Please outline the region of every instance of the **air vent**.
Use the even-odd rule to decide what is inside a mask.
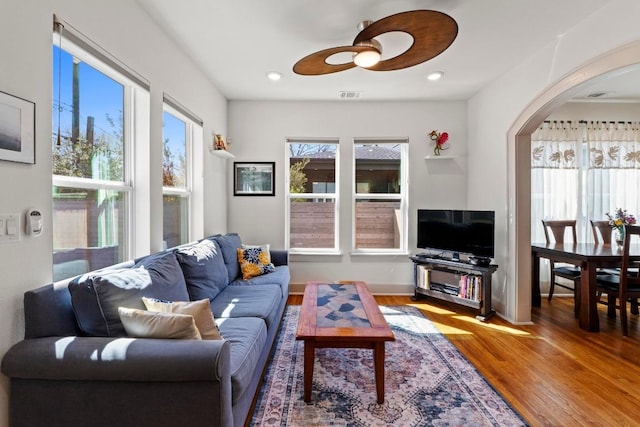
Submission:
[[[339,98],[341,99],[350,100],[355,99],[359,99],[361,95],[361,91],[340,91],[339,94]]]

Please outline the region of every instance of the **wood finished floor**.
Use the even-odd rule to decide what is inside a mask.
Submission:
[[[535,324],[528,326],[515,326],[494,315],[487,323],[478,322],[471,310],[428,298],[414,303],[409,296],[375,296],[379,305],[411,305],[419,308],[503,396],[532,426],[640,426],[640,322],[638,316],[630,315],[630,329],[628,338],[622,336],[619,318],[615,322],[606,317],[606,307],[602,305],[598,307],[601,333],[590,333],[580,329],[573,315],[573,300],[569,298],[555,298],[550,302],[543,298],[542,307],[533,310],[532,317]],[[301,304],[302,295],[291,295],[289,304]]]

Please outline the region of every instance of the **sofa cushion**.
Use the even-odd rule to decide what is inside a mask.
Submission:
[[[71,336],[81,334],[75,317],[73,313],[70,294],[66,286],[62,286],[58,284],[50,284],[25,292],[24,299],[25,339],[29,339],[52,336]]]
[[[248,248],[237,248],[237,254],[238,260],[242,274],[242,278],[245,280],[268,273],[273,272],[275,269],[274,265],[270,262],[270,258],[268,252],[266,252],[260,247],[252,247]]]
[[[277,285],[281,287],[283,297],[287,297],[289,293],[290,272],[288,266],[276,266],[273,272],[259,276],[254,277],[246,280],[239,278],[230,283],[231,286],[249,286],[272,285]]]
[[[118,312],[122,323],[126,332],[129,337],[144,338],[175,339],[193,339],[200,340],[201,336],[192,315],[163,312],[155,312],[131,308],[119,307]]]
[[[220,291],[226,287],[229,282],[228,273],[222,253],[218,244],[214,241],[205,239],[200,242],[178,248],[175,253],[183,272],[188,292],[191,300],[212,299],[216,297]]]
[[[189,296],[181,269],[173,253],[162,253],[155,256],[150,256],[143,259],[130,268],[106,269],[88,273],[73,280],[69,284],[73,308],[79,327],[85,334],[93,336],[122,336],[126,335],[118,313],[118,307],[145,309],[142,299],[143,296],[165,300],[188,300]]]
[[[282,302],[282,298],[281,290],[279,285],[262,285],[260,286],[229,286],[218,295],[218,297],[211,302],[211,311],[216,319],[242,317],[253,317],[264,319],[268,328],[277,327],[279,319],[278,314],[278,308]],[[222,336],[227,337],[221,329]]]
[[[193,316],[194,320],[202,339],[209,340],[218,340],[222,339],[221,335],[212,315],[210,307],[210,301],[206,299],[195,301],[177,301],[171,302],[151,298],[143,297],[142,299],[147,310],[154,312],[162,312],[169,313],[184,314]]]
[[[222,251],[224,262],[227,268],[229,281],[230,282],[234,280],[240,276],[240,269],[237,257],[237,249],[241,247],[242,243],[240,237],[237,233],[231,233],[224,235],[211,237],[213,240],[217,242]]]
[[[259,375],[260,371],[256,368],[262,353],[266,351],[265,347],[267,339],[267,328],[264,321],[258,318],[252,317],[240,317],[236,318],[225,318],[216,320],[222,333],[226,340],[231,342],[231,365],[232,399],[234,405],[243,395],[255,375]]]
[[[268,263],[272,263],[271,259],[270,244],[256,245],[252,245],[242,244],[241,247],[242,249],[259,248],[264,252],[266,259],[267,264]]]

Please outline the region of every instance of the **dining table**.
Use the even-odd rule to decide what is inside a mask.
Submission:
[[[540,278],[540,261],[543,257],[551,262],[560,262],[580,267],[580,288],[577,294],[579,298],[575,301],[579,324],[579,327],[587,331],[594,332],[599,332],[599,321],[597,307],[596,279],[598,270],[602,268],[613,268],[620,267],[623,253],[622,247],[615,243],[609,244],[581,243],[531,243],[531,249],[532,263],[531,267],[532,275],[531,289],[532,306],[541,307]],[[630,259],[636,261],[640,260],[640,244],[630,244],[629,251]]]

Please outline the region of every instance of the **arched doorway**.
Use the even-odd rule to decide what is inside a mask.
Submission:
[[[564,78],[548,89],[530,103],[511,126],[508,133],[508,218],[508,258],[516,261],[510,265],[506,280],[515,282],[516,319],[530,319],[531,307],[531,238],[530,234],[531,210],[531,194],[530,145],[531,135],[551,112],[566,102],[585,87],[616,74],[628,71],[630,67],[640,69],[640,41],[636,41],[600,56]]]

